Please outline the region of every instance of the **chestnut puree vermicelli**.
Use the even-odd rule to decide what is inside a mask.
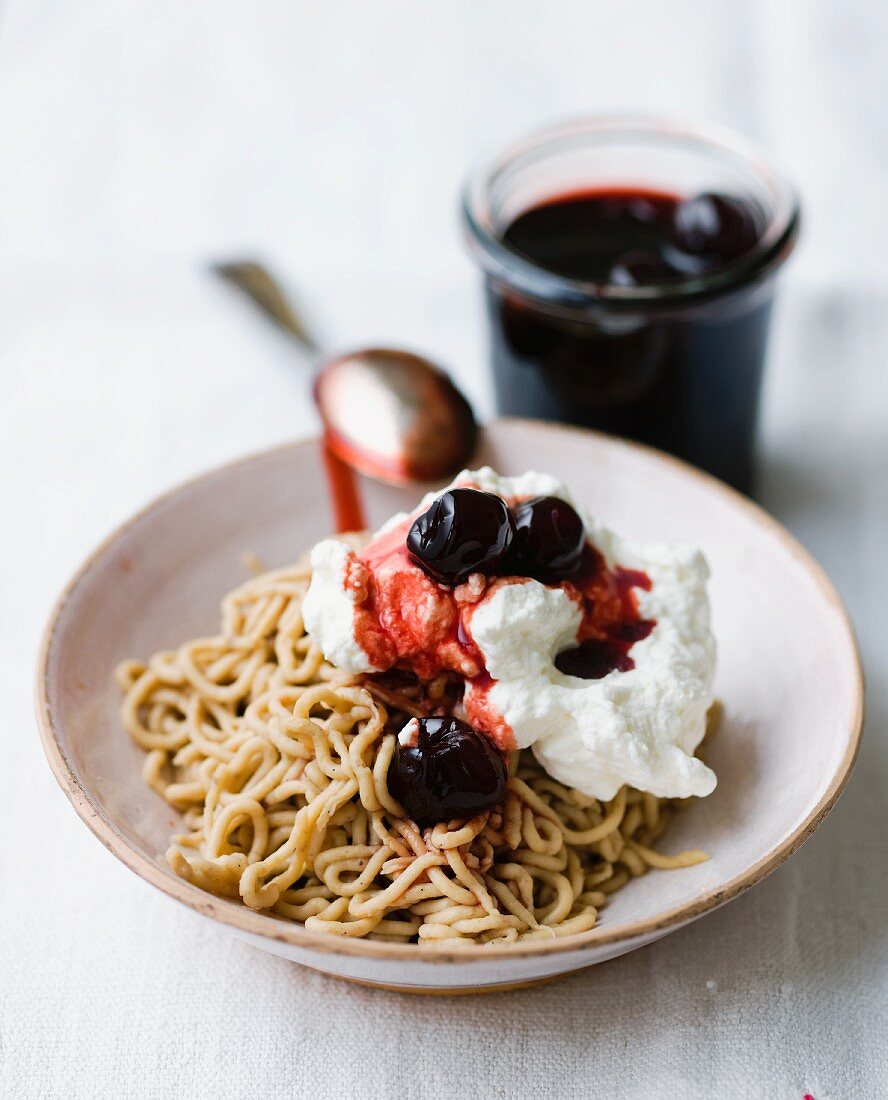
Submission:
[[[312,574],[304,563],[257,575],[223,599],[221,633],[154,655],[147,664],[127,660],[116,675],[125,696],[122,713],[126,730],[147,753],[143,771],[146,782],[182,814],[182,830],[172,836],[167,858],[174,872],[198,886],[325,933],[399,942],[478,944],[563,936],[593,928],[607,896],[650,868],[680,868],[706,859],[699,850],[668,857],[652,849],[676,804],[626,787],[604,804],[550,779],[528,750],[511,755],[506,799],[478,817],[419,829],[388,792],[386,778],[400,722],[446,692],[445,683],[416,685],[350,677],[330,665],[304,630],[300,608]]]

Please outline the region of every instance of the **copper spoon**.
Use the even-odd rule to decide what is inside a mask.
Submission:
[[[258,307],[312,355],[322,360],[315,371],[314,399],[324,425],[327,449],[343,464],[370,477],[391,484],[438,481],[450,477],[466,464],[474,451],[477,439],[477,425],[470,405],[446,373],[426,359],[406,351],[388,348],[368,348],[325,359],[269,270],[254,261],[214,264],[214,272],[243,291]]]

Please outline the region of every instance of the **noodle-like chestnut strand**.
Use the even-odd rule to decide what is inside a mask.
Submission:
[[[175,651],[157,653],[147,664],[125,661],[115,673],[125,696],[122,712],[125,729],[147,753],[143,770],[147,783],[183,815],[184,829],[173,836],[166,858],[175,872],[198,887],[305,924],[310,930],[396,942],[476,944],[562,936],[593,928],[607,896],[650,868],[684,868],[707,858],[700,850],[667,857],[653,849],[675,804],[626,787],[605,804],[552,780],[528,751],[511,754],[506,798],[500,805],[468,821],[450,821],[421,831],[387,792],[386,778],[396,745],[387,707],[380,697],[327,663],[304,629],[300,608],[312,574],[306,565],[295,566],[258,575],[224,598],[221,634],[187,642]],[[416,705],[406,698],[400,712]]]

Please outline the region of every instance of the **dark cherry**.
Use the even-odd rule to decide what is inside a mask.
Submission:
[[[588,639],[577,646],[559,653],[553,663],[564,674],[583,679],[600,679],[614,671],[627,672],[636,666],[630,652],[633,644],[649,636],[655,625],[655,620],[638,619],[621,623],[612,629],[608,638],[600,639],[596,638]]]
[[[600,679],[614,671],[628,671],[634,667],[634,661],[628,654],[628,647],[607,639],[589,639],[578,646],[564,651],[557,655],[554,664],[564,674],[583,679]]]
[[[419,731],[414,745],[405,747],[398,744],[388,774],[388,787],[391,794],[404,808],[411,819],[422,827],[457,818],[471,817],[501,802],[506,792],[507,773],[504,761],[490,740],[466,723],[453,717],[437,718],[418,718]]]
[[[701,258],[712,266],[737,258],[752,248],[758,238],[758,228],[749,204],[733,196],[711,193],[703,193],[680,202],[674,210],[671,242],[678,251],[688,257]],[[681,262],[670,250],[669,262]]]
[[[456,488],[443,493],[412,525],[407,537],[407,547],[412,558],[434,579],[448,585],[459,585],[473,573],[492,575],[496,573],[512,542],[514,531],[512,516],[505,502],[499,496],[467,488]]]
[[[657,254],[648,250],[638,249],[623,254],[616,259],[608,274],[607,281],[610,285],[621,287],[651,286],[674,280],[677,273],[663,262]]]
[[[581,518],[572,506],[557,497],[536,497],[514,507],[515,535],[505,565],[505,570],[511,574],[531,577],[543,581],[552,581],[565,578],[574,572],[580,564],[585,543],[585,531]]]

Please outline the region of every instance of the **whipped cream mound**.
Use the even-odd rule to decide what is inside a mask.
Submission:
[[[660,797],[706,796],[717,785],[714,773],[692,755],[704,736],[715,668],[715,645],[710,630],[706,563],[700,551],[683,545],[635,546],[606,529],[574,502],[565,484],[548,475],[532,471],[511,479],[486,468],[461,473],[448,488],[467,485],[511,499],[548,495],[559,497],[574,506],[584,522],[587,537],[610,566],[643,571],[651,580],[651,591],[635,590],[641,617],[657,621],[649,636],[634,643],[630,653],[636,667],[589,680],[563,674],[553,663],[558,653],[575,645],[583,611],[564,589],[524,578],[493,582],[471,611],[469,629],[493,683],[466,681],[465,707],[469,715],[495,712],[509,728],[519,749],[531,746],[538,760],[552,777],[597,799],[610,800],[625,783]],[[379,671],[356,638],[356,594],[348,588],[348,565],[356,555],[345,543],[325,539],[312,552],[313,578],[302,608],[306,628],[332,664],[354,673]],[[429,493],[412,514],[398,514],[382,527],[375,538],[425,510],[440,493]]]
[[[514,731],[518,747],[531,746],[542,766],[556,779],[597,799],[610,800],[624,783],[661,797],[705,796],[712,792],[717,781],[713,772],[692,755],[705,733],[706,713],[711,703],[715,652],[709,625],[705,583],[708,573],[703,557],[696,551],[664,546],[621,555],[621,561],[649,574],[653,590],[637,592],[641,615],[657,621],[651,635],[632,646],[633,670],[612,672],[601,679],[586,680],[563,674],[553,665],[556,655],[574,643],[582,612],[563,590],[548,588],[533,580],[500,588],[477,610],[472,621],[472,636],[484,654],[493,683],[488,700]]]
[[[355,594],[347,582],[348,566],[355,556],[354,551],[347,543],[333,539],[327,539],[318,543],[311,552],[312,579],[302,605],[303,622],[307,631],[329,662],[338,668],[351,674],[382,671],[371,663],[369,657],[356,638],[355,621]]]

